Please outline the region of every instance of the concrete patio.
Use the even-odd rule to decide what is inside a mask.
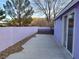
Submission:
[[[64,49],[64,48],[58,46],[55,41],[54,38],[54,36],[53,35],[43,34],[37,34],[36,36],[30,39],[27,43],[22,46],[24,48],[21,52],[13,54],[7,57],[6,59],[72,59],[66,52]]]

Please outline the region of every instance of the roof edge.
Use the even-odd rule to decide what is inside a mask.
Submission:
[[[56,20],[63,14],[67,11],[77,3],[79,2],[79,0],[72,0],[65,8],[61,10],[59,14],[56,16],[55,20]]]

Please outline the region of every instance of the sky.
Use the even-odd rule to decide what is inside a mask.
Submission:
[[[44,14],[43,14],[39,12],[40,13],[35,13],[31,16],[34,17],[41,17],[39,18],[45,17]],[[0,0],[0,8],[4,9],[3,8],[3,4],[5,4],[6,0]],[[61,0],[64,1],[67,3],[65,5],[71,1],[72,0]],[[34,1],[30,0],[29,1],[31,2],[31,6],[35,7],[32,2]],[[42,1],[43,0],[41,0],[41,1]],[[35,9],[35,8],[34,7],[34,9]],[[8,17],[9,17],[9,16],[8,15]]]
[[[3,8],[3,4],[5,4],[6,0],[0,0],[0,8]]]
[[[34,13],[32,17],[37,17],[44,18],[46,16],[42,13],[40,12],[38,13]],[[73,0],[60,0],[66,3],[63,5],[62,6],[63,9],[68,3],[72,1]],[[37,6],[34,6],[33,1],[34,0],[28,0],[30,1],[32,6],[35,7]],[[42,2],[44,1],[42,0],[41,0]],[[35,8],[34,7],[34,9],[35,9]]]

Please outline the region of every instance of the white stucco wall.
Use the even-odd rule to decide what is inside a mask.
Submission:
[[[9,47],[10,46],[11,46],[20,41],[26,37],[27,37],[35,33],[37,33],[38,29],[38,27],[0,27],[0,52]]]

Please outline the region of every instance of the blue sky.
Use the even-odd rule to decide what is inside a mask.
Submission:
[[[32,17],[46,17],[41,13],[34,13]],[[0,0],[0,8],[3,8],[3,4],[5,4],[6,0]],[[72,0],[61,0],[64,1],[66,2],[66,4]],[[32,4],[32,0],[30,0],[30,1]],[[35,7],[33,4],[30,5],[34,6]],[[34,7],[34,9],[35,9],[35,8]]]
[[[34,13],[32,17],[41,17],[41,18],[46,16],[40,12],[41,13]],[[62,6],[63,9],[70,1],[71,3],[71,0],[60,0],[66,3],[63,5]],[[36,6],[34,6],[33,1],[34,0],[28,0],[32,3],[31,4],[34,8],[34,10]],[[44,0],[40,0],[42,1]]]
[[[32,17],[42,17],[40,16],[44,17],[45,16],[40,13],[34,13]],[[0,8],[4,9],[3,6],[3,4],[5,4],[7,0],[0,0]],[[32,3],[32,0],[31,1]]]
[[[0,8],[3,8],[3,4],[5,4],[6,0],[0,0]]]

